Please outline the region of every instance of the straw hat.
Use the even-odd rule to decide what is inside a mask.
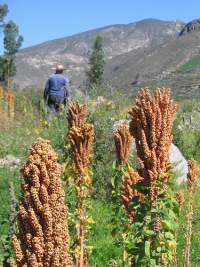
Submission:
[[[58,65],[55,66],[57,67],[53,67],[52,70],[61,71],[63,71],[67,69],[65,68],[64,67],[62,64],[58,64]]]

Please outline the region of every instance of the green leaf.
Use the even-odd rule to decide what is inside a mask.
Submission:
[[[113,173],[116,169],[116,161],[117,160],[113,161],[112,168]]]
[[[175,219],[176,218],[176,214],[171,210],[169,210],[169,218],[171,219]]]
[[[116,176],[112,176],[111,179],[111,184],[114,189],[115,187],[115,182]]]
[[[145,241],[145,255],[148,257],[150,257],[150,241]]]
[[[166,238],[172,240],[174,239],[174,235],[172,233],[168,232],[166,232],[165,235]]]
[[[172,225],[170,221],[164,220],[161,222],[163,228],[166,230],[172,230]]]
[[[150,267],[157,267],[155,259],[151,259],[150,262]]]
[[[172,249],[173,250],[176,248],[177,244],[175,240],[168,240],[166,244],[168,248]]]
[[[152,230],[146,229],[145,231],[144,229],[144,234],[147,236],[151,236],[155,234],[156,233]]]
[[[157,252],[161,252],[162,250],[162,248],[161,247],[157,247],[156,251],[157,249]]]

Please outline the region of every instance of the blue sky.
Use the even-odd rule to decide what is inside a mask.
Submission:
[[[187,22],[195,18],[200,18],[200,0],[166,0],[98,0],[46,0],[1,0],[1,3],[7,3],[10,11],[7,19],[13,19],[18,25],[20,29],[20,33],[24,36],[24,40],[23,47],[34,45],[45,41],[66,36],[107,25],[124,23],[124,24],[140,20],[146,18],[155,18],[165,20],[181,20]],[[0,44],[0,50],[3,48]]]

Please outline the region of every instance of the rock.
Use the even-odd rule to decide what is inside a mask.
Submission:
[[[169,158],[171,163],[173,167],[173,171],[175,172],[175,175],[177,183],[181,183],[186,181],[187,179],[188,167],[187,162],[186,160],[177,146],[172,143],[170,147],[169,154]]]
[[[200,19],[196,19],[186,24],[183,28],[179,34],[179,36],[181,36],[185,34],[196,30],[200,30]]]
[[[0,158],[0,167],[4,167],[6,166],[11,167],[15,167],[19,166],[20,162],[20,159],[19,159],[12,155],[7,155],[3,158]]]
[[[101,104],[106,102],[108,100],[102,96],[98,96],[96,100],[96,104],[98,105],[102,105]]]

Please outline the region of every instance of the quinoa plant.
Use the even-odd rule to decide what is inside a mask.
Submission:
[[[85,105],[81,105],[77,103],[71,103],[69,107],[68,115],[69,133],[69,139],[73,155],[76,168],[75,173],[74,180],[76,195],[76,242],[77,242],[75,250],[75,267],[84,267],[88,266],[86,253],[85,248],[85,236],[87,220],[86,207],[86,202],[88,198],[91,187],[91,174],[90,170],[89,165],[92,155],[92,146],[94,138],[94,130],[92,124],[86,123],[87,109]]]
[[[192,228],[193,210],[193,193],[194,185],[196,178],[196,177],[199,173],[199,169],[198,169],[196,161],[192,160],[189,160],[188,163],[189,170],[188,175],[188,191],[189,197],[188,208],[187,221],[187,225],[185,237],[184,259],[184,267],[189,267],[190,265],[190,256],[191,242]]]
[[[68,248],[69,240],[67,224],[67,210],[64,201],[64,192],[61,187],[60,173],[61,169],[57,161],[57,155],[46,140],[38,139],[32,146],[27,162],[22,168],[21,171],[23,177],[22,188],[22,196],[19,203],[18,221],[19,229],[19,234],[13,236],[12,241],[15,256],[15,260],[11,260],[10,265],[19,267],[26,266],[36,266],[45,267],[56,266],[71,267],[72,265],[70,257],[68,255]]]
[[[126,266],[129,260],[127,250],[127,241],[129,238],[129,230],[128,232],[130,216],[126,217],[126,212],[121,204],[125,201],[125,196],[120,195],[123,182],[121,178],[123,174],[129,167],[129,157],[133,141],[129,129],[129,124],[125,123],[120,125],[118,129],[114,132],[114,137],[116,152],[116,156],[117,160],[113,164],[113,172],[111,180],[112,192],[113,214],[114,212],[112,221],[113,227],[112,232],[115,237],[118,234],[118,237],[115,243],[119,246],[123,247],[123,253],[121,261],[121,266]],[[121,233],[120,235],[117,233]]]
[[[132,261],[131,266],[144,267],[155,266],[157,267],[173,265],[175,257],[177,244],[176,239],[179,206],[171,187],[171,169],[169,161],[169,147],[172,141],[172,136],[171,132],[176,106],[170,97],[170,90],[165,88],[157,89],[153,97],[149,92],[147,87],[139,92],[135,106],[130,109],[129,113],[131,117],[130,128],[130,133],[135,139],[137,154],[139,165],[137,172],[131,168],[124,174],[121,195],[131,223],[133,240],[129,244],[129,252],[132,256]]]
[[[4,120],[9,118],[13,119],[14,117],[14,95],[12,91],[11,90],[3,89],[1,86],[0,89],[0,117],[1,121],[2,119]]]

